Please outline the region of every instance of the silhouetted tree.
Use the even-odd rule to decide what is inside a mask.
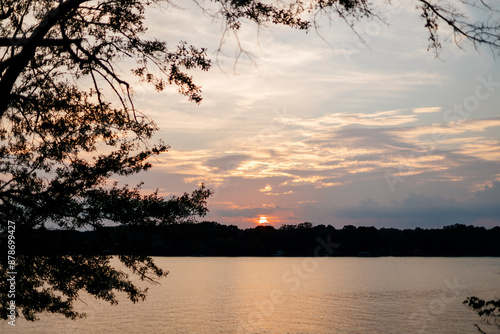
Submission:
[[[185,71],[192,69],[208,70],[211,64],[203,48],[197,48],[184,42],[172,48],[163,41],[143,39],[145,9],[161,0],[0,0],[0,174],[0,228],[6,231],[8,220],[15,222],[18,229],[33,231],[49,222],[65,229],[89,227],[99,230],[106,222],[142,226],[163,225],[190,220],[194,214],[202,216],[207,212],[206,201],[211,192],[203,187],[190,194],[165,200],[157,194],[141,195],[138,188],[111,186],[107,182],[112,175],[124,176],[150,169],[148,159],[167,151],[168,147],[160,142],[154,146],[148,143],[157,128],[155,124],[134,107],[131,85],[118,69],[118,62],[124,59],[136,61],[132,73],[161,92],[167,84],[177,85],[179,92],[198,104],[201,100],[201,90]],[[133,285],[122,273],[109,266],[109,256],[74,256],[44,257],[34,247],[25,249],[33,257],[17,259],[16,270],[24,274],[18,276],[16,306],[28,320],[34,320],[39,312],[48,311],[74,318],[79,315],[73,308],[73,303],[82,289],[97,297],[115,303],[114,290],[125,291],[133,301],[144,298],[144,292]],[[280,24],[303,30],[311,29],[318,14],[336,15],[351,26],[361,18],[378,18],[380,14],[374,4],[364,0],[321,0],[308,3],[296,0],[271,4],[253,0],[215,0],[215,16],[224,20],[228,29],[237,31],[245,20],[260,24]],[[488,17],[477,24],[447,3],[415,0],[430,35],[431,47],[437,51],[440,47],[438,33],[441,22],[451,27],[458,43],[461,38],[495,47],[499,46],[497,21]],[[143,279],[152,279],[166,274],[147,257],[135,255],[122,255],[120,261]],[[1,256],[0,303],[6,303],[6,260]],[[460,3],[482,9],[489,15],[497,13],[482,1],[464,0]],[[6,309],[2,307],[1,318],[7,318]]]
[[[465,304],[477,313],[485,323],[494,324],[500,329],[500,299],[495,301],[495,300],[486,301],[474,296],[467,298],[463,303]],[[481,330],[477,324],[475,325],[481,333],[486,333]]]
[[[307,229],[311,229],[313,226],[311,222],[305,222],[303,223],[299,223],[297,226],[298,229],[303,230]]]
[[[2,0],[0,4],[0,120],[0,228],[6,232],[8,220],[14,222],[17,231],[28,237],[47,222],[65,229],[85,228],[100,229],[106,222],[140,226],[163,225],[193,220],[194,215],[204,216],[207,211],[206,201],[211,192],[203,186],[191,194],[166,199],[156,193],[141,196],[140,189],[107,184],[112,175],[126,176],[151,168],[150,158],[167,151],[168,147],[162,143],[151,145],[147,142],[156,130],[156,125],[139,112],[132,103],[130,84],[120,77],[116,69],[117,61],[125,57],[133,58],[138,64],[133,73],[161,91],[166,83],[177,84],[180,92],[195,102],[200,102],[200,90],[183,70],[194,68],[209,69],[210,63],[203,50],[182,43],[170,51],[164,42],[142,39],[145,6],[157,1],[99,1],[71,0],[62,1]],[[132,284],[124,273],[112,267],[108,255],[54,255],[56,245],[25,244],[19,239],[14,270],[20,274],[16,278],[16,311],[21,311],[26,319],[35,321],[37,313],[47,311],[73,318],[81,315],[73,309],[73,302],[82,291],[116,304],[115,291],[124,291],[133,302],[145,298],[145,291]],[[142,279],[152,281],[167,274],[147,256],[133,254],[119,256],[120,262]],[[7,296],[7,250],[2,248],[0,282],[0,302],[4,307],[12,298]],[[0,317],[6,320],[8,311],[2,306]],[[150,67],[154,67],[164,76],[152,74]],[[119,103],[111,103],[110,91]]]

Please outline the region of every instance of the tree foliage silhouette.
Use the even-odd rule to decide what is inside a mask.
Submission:
[[[480,316],[482,320],[489,324],[495,324],[500,330],[500,300],[492,300],[486,301],[474,296],[467,298],[463,303],[465,304],[473,310]],[[477,324],[475,326],[483,333],[484,333]]]
[[[1,228],[7,231],[7,221],[13,221],[19,233],[29,233],[49,222],[66,229],[87,228],[99,229],[107,222],[142,226],[161,225],[189,221],[196,215],[203,216],[207,213],[206,201],[211,192],[203,186],[191,194],[165,199],[157,194],[141,195],[139,188],[120,187],[108,183],[112,175],[125,176],[151,168],[150,158],[167,151],[168,147],[161,142],[152,146],[148,143],[157,126],[136,109],[132,102],[130,85],[117,74],[116,62],[123,57],[133,58],[137,64],[134,73],[161,91],[166,83],[177,84],[180,92],[195,102],[200,102],[200,90],[184,71],[193,68],[209,69],[210,64],[203,50],[182,43],[171,51],[164,42],[143,40],[139,37],[145,30],[143,23],[144,8],[152,1],[16,1],[0,1],[1,26],[0,31],[3,44],[0,66],[0,110],[1,116],[0,143],[0,210]],[[146,291],[133,284],[124,273],[110,265],[110,256],[95,254],[63,255],[54,253],[49,245],[24,245],[18,240],[16,306],[28,320],[36,320],[36,314],[43,311],[60,313],[72,319],[81,315],[73,309],[73,302],[82,290],[112,303],[117,302],[113,291],[124,291],[133,302],[144,299]],[[120,256],[121,263],[142,279],[151,280],[167,275],[149,257],[133,254]],[[7,305],[7,250],[1,258],[0,303]],[[119,102],[113,104],[107,97],[112,91]],[[154,66],[162,76],[151,74],[150,66]],[[1,318],[7,319],[7,309],[2,307]]]
[[[123,61],[135,64],[131,73],[161,91],[170,83],[191,101],[200,103],[202,91],[187,72],[194,69],[208,70],[211,64],[204,49],[181,42],[173,47],[163,41],[143,39],[146,7],[158,4],[160,0],[0,0],[0,197],[0,227],[5,230],[9,219],[14,222],[19,230],[34,231],[49,222],[66,229],[90,227],[99,230],[106,222],[142,226],[162,225],[191,220],[194,214],[202,216],[207,212],[206,201],[211,192],[203,186],[191,194],[165,199],[157,194],[142,195],[139,189],[108,184],[112,176],[124,176],[150,169],[150,158],[167,151],[168,146],[160,142],[152,146],[149,142],[158,127],[135,107],[130,78],[119,70],[118,64]],[[48,251],[31,245],[22,250],[30,257],[19,257],[16,269],[23,274],[18,276],[16,305],[27,319],[34,320],[39,312],[48,311],[74,318],[80,315],[72,306],[80,291],[84,290],[98,298],[116,302],[113,291],[125,291],[133,302],[144,298],[144,291],[133,285],[123,273],[111,266],[109,255],[42,255]],[[352,27],[358,20],[381,17],[375,5],[365,0],[321,0],[306,2],[295,0],[271,4],[253,0],[216,0],[213,15],[225,21],[227,29],[237,31],[246,20],[260,25],[279,24],[302,30],[310,30],[317,14],[335,15]],[[497,12],[482,1],[462,0],[461,4],[484,10],[487,16],[482,22],[473,22],[457,9],[438,1],[415,0],[430,36],[431,48],[438,50],[441,46],[438,32],[442,23],[451,27],[458,44],[462,38],[496,48],[500,47],[498,21],[489,17]],[[137,255],[121,255],[121,262],[144,280],[167,275],[150,258]],[[2,264],[0,303],[6,303],[6,262],[2,255]],[[8,316],[4,307],[0,316],[4,319]]]

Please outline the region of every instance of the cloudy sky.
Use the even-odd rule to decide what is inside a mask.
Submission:
[[[149,35],[168,41],[172,46],[182,39],[198,47],[206,47],[215,65],[209,72],[192,72],[197,84],[202,85],[204,101],[199,105],[189,102],[173,89],[158,94],[146,85],[135,85],[136,105],[160,125],[158,136],[172,148],[153,162],[155,168],[126,182],[145,181],[144,191],[157,189],[166,196],[193,191],[203,182],[216,192],[209,202],[210,213],[205,219],[246,227],[255,226],[262,215],[274,226],[310,221],[314,224],[331,224],[339,228],[347,224],[397,228],[436,227],[458,223],[490,227],[500,225],[500,66],[488,48],[476,50],[466,42],[461,50],[443,35],[443,49],[438,60],[429,50],[426,31],[413,2],[406,1],[382,8],[387,25],[376,21],[359,22],[357,30],[363,41],[344,24],[319,18],[317,31],[306,33],[281,27],[258,28],[247,24],[237,35],[225,34],[222,23],[205,14],[189,1],[177,1],[177,7],[156,8],[147,13]]]

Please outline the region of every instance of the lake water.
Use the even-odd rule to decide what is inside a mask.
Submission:
[[[15,329],[2,322],[1,333],[222,333],[278,333],[282,334],[329,333],[478,333],[475,322],[487,333],[499,333],[498,327],[484,325],[475,313],[461,303],[468,296],[474,295],[485,299],[500,298],[500,258],[292,258],[280,257],[262,258],[156,257],[157,264],[171,272],[159,285],[150,286],[147,301],[134,304],[124,299],[115,307],[84,295],[78,309],[89,313],[87,318],[73,321],[54,315],[42,315],[40,321],[31,324],[19,318]]]

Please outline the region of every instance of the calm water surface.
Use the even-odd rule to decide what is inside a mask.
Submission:
[[[2,323],[1,332],[14,333],[281,333],[361,333],[479,333],[473,323],[489,333],[499,333],[497,328],[483,324],[475,314],[461,303],[466,297],[473,295],[487,299],[500,297],[500,258],[257,258],[159,257],[155,259],[160,266],[169,270],[171,274],[158,285],[150,286],[147,301],[136,304],[122,298],[118,306],[114,306],[83,296],[78,308],[88,314],[87,318],[74,321],[67,320],[60,316],[44,315],[39,322],[31,323],[19,319],[15,328]]]

